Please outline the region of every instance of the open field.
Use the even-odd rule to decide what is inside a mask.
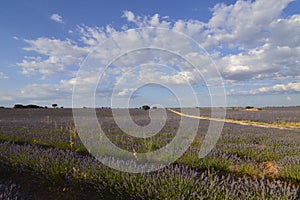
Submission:
[[[241,109],[228,109],[226,118],[235,122],[254,123],[250,125],[239,123],[225,123],[222,133],[215,148],[203,159],[198,159],[198,153],[209,125],[210,109],[201,109],[200,114],[205,117],[200,121],[200,125],[193,143],[181,158],[174,163],[165,168],[155,172],[139,174],[133,174],[117,171],[103,165],[92,157],[82,143],[75,128],[71,109],[0,109],[0,199],[18,198],[23,199],[166,199],[300,199],[300,130],[297,125],[300,121],[300,106],[291,108],[266,108],[260,111],[248,111]],[[154,151],[168,144],[174,137],[178,129],[180,119],[179,115],[167,109],[167,121],[162,130],[154,136],[146,139],[132,137],[124,134],[115,123],[110,109],[97,109],[97,115],[100,123],[108,138],[116,145],[133,153]],[[142,127],[151,122],[147,111],[131,108],[130,113],[134,121]],[[111,159],[108,151],[106,159]],[[255,126],[261,123],[265,126]],[[200,120],[191,118],[190,120]],[[294,123],[294,127],[289,126]]]
[[[207,116],[198,116],[190,115],[180,112],[177,111],[173,109],[167,109],[170,111],[181,116],[187,117],[190,118],[207,120],[218,121],[229,123],[244,125],[248,125],[258,127],[269,128],[288,129],[299,129],[300,127],[300,123],[296,117],[292,118],[296,121],[289,121],[290,119],[286,121],[282,119],[281,120],[281,121],[277,120],[279,119],[277,116],[276,121],[274,121],[269,119],[267,122],[265,118],[263,118],[265,121],[250,120],[242,119],[234,119],[226,117],[227,118],[215,118],[205,115]],[[241,111],[250,112],[254,112],[251,110],[243,110]],[[261,111],[259,110],[253,110],[256,111]],[[230,117],[230,112],[229,115]],[[253,120],[253,115],[252,118]]]

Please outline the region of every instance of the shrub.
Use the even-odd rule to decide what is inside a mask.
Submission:
[[[251,106],[247,106],[244,108],[249,109],[253,109],[255,107]]]
[[[143,104],[142,109],[147,110],[151,109],[150,108],[150,106],[146,105],[144,105]]]

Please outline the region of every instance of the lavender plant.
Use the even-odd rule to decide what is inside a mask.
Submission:
[[[243,199],[299,199],[300,163],[300,137],[299,130],[282,130],[271,128],[265,128],[226,123],[221,137],[216,146],[208,156],[202,159],[198,159],[198,153],[209,124],[208,120],[201,120],[197,135],[193,143],[183,156],[172,165],[159,171],[142,174],[130,174],[116,171],[104,166],[88,154],[88,150],[83,146],[72,121],[72,115],[71,110],[65,109],[33,110],[28,111],[16,110],[9,110],[4,114],[0,114],[0,163],[13,169],[31,174],[54,184],[59,182],[74,183],[86,188],[92,188],[100,194],[111,195],[120,199]],[[101,126],[109,138],[115,145],[132,152],[148,152],[162,147],[170,142],[174,137],[178,128],[179,117],[173,113],[168,112],[168,120],[163,129],[156,136],[146,139],[137,139],[124,134],[113,121],[112,115],[109,109],[96,110]],[[270,122],[274,122],[274,112],[278,113],[279,120],[286,121],[296,121],[300,109],[293,112],[289,109],[278,108],[266,108],[261,111],[251,112],[236,110],[229,111],[228,116],[237,119],[243,119]],[[139,110],[135,109],[130,112],[137,124],[143,125],[147,124],[148,116]],[[122,161],[122,155],[117,159],[110,156],[109,151],[102,159],[119,164],[126,162],[129,167],[133,164],[135,168],[140,164],[137,160],[127,161]],[[2,187],[1,191],[14,191],[15,186],[10,190],[10,185]],[[210,110],[201,110],[203,115],[209,115]],[[88,142],[93,142],[95,138],[90,138]],[[1,192],[2,195],[11,193]]]

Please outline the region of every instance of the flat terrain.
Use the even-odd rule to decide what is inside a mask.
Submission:
[[[299,129],[300,127],[300,122],[296,120],[300,120],[296,118],[298,117],[293,118],[295,119],[295,121],[267,121],[269,122],[263,121],[254,121],[242,119],[232,119],[224,117],[225,118],[215,118],[207,116],[199,116],[191,115],[176,111],[177,110],[171,109],[167,109],[170,111],[181,116],[187,117],[190,118],[206,120],[219,121],[229,123],[244,125],[248,125],[258,127],[269,128],[288,129]],[[259,111],[261,110],[257,110],[245,109],[244,112],[248,112]],[[279,119],[278,117],[277,120]]]
[[[193,143],[184,154],[174,163],[165,168],[155,172],[140,174],[131,174],[110,169],[92,157],[79,138],[74,122],[71,109],[0,109],[0,199],[16,198],[21,199],[155,199],[293,199],[300,198],[300,130],[298,126],[300,121],[300,107],[265,108],[256,111],[239,108],[227,109],[225,122],[222,133],[215,148],[204,158],[199,159],[198,154],[203,140],[207,132],[210,120],[219,120],[211,117],[211,109],[200,109],[200,116],[184,116],[179,109],[167,110],[167,118],[166,123],[156,135],[146,139],[133,137],[125,134],[116,124],[110,109],[97,109],[98,120],[107,137],[117,146],[135,154],[155,151],[170,143],[177,133],[181,117],[189,117],[191,123],[195,120],[199,120],[199,127]],[[141,126],[145,126],[150,123],[149,111],[131,109],[130,114],[135,123]],[[103,156],[117,163],[122,160],[122,155],[116,160],[111,158],[110,152],[103,152]],[[140,160],[133,160],[132,165],[139,165]]]

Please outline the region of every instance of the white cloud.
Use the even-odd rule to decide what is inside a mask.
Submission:
[[[8,79],[9,77],[2,72],[0,72],[0,79]]]
[[[159,25],[160,21],[160,19],[158,18],[160,18],[159,14],[156,14],[152,16],[150,23],[150,25],[155,27]]]
[[[6,102],[10,102],[14,100],[13,96],[7,95],[1,95],[0,97],[0,101]]]
[[[25,51],[32,51],[42,55],[47,58],[43,58],[39,56],[33,57],[26,57],[20,62],[16,64],[22,68],[22,73],[29,75],[37,73],[40,73],[44,75],[51,75],[60,73],[64,73],[68,66],[79,66],[79,64],[87,54],[88,54],[89,50],[78,46],[71,41],[67,40],[61,41],[63,40],[44,38],[43,37],[35,40],[25,40],[26,43],[29,44],[29,47],[23,48]]]
[[[276,72],[278,76],[288,77],[293,76],[300,76],[300,63],[298,62],[300,55],[300,47],[279,46],[275,46],[269,43],[264,45],[236,55],[229,55],[222,58],[217,62],[224,77],[230,79],[239,80],[243,80],[259,78],[272,78]]]
[[[116,32],[112,27],[108,25],[105,27],[91,27],[84,25],[78,25],[77,27],[77,31],[78,31],[80,35],[80,39],[84,44],[89,46],[93,46],[93,47],[97,45],[101,42],[105,41],[110,35]]]
[[[234,4],[230,5],[218,4],[212,9],[213,16],[207,24],[197,20],[178,20],[173,23],[161,20],[157,13],[151,17],[147,16],[143,17],[135,16],[135,22],[139,28],[149,26],[162,27],[162,23],[166,27],[175,31],[181,32],[193,37],[204,47],[208,49],[217,50],[221,52],[225,49],[236,48],[243,50],[243,53],[224,56],[220,55],[214,58],[220,68],[221,73],[227,79],[239,80],[269,78],[272,74],[276,74],[277,78],[281,76],[294,76],[300,75],[299,56],[300,58],[300,19],[298,15],[294,15],[284,19],[280,18],[284,8],[292,1],[286,0],[279,1],[275,0],[267,1],[258,0],[256,1],[238,1]],[[160,38],[161,44],[168,43],[174,39],[172,43],[178,45],[175,38],[170,37],[169,39]],[[129,15],[129,10],[126,15]]]
[[[126,97],[131,94],[133,94],[131,93],[135,90],[126,88],[124,89],[123,90],[118,92],[117,95],[119,97]]]
[[[238,0],[235,4],[227,6],[223,4],[218,4],[212,9],[213,13],[213,16],[210,20],[207,25],[209,34],[213,35],[214,39],[221,43],[225,44],[232,48],[236,47],[246,49],[255,47],[255,46],[267,41],[269,36],[269,32],[268,31],[271,23],[279,18],[282,11],[292,0],[271,0],[267,1],[263,0],[251,1],[246,1]]]
[[[298,14],[290,17],[286,19],[282,19],[280,18],[270,23],[270,30],[271,34],[270,35],[269,42],[275,45],[282,46],[287,46],[293,48],[299,47],[300,45],[300,14]]]
[[[244,49],[244,53],[232,55],[227,55],[223,56],[217,53],[215,58],[225,78],[240,80],[245,79],[261,77],[265,77],[265,74],[271,72],[280,74],[283,67],[289,68],[284,70],[292,74],[299,73],[297,69],[297,60],[299,49],[299,30],[299,19],[296,15],[286,19],[279,18],[282,11],[291,0],[274,1],[276,0],[266,1],[259,0],[254,2],[246,1],[238,1],[234,4],[230,5],[218,4],[212,9],[213,17],[206,23],[196,20],[182,20],[172,21],[170,18],[160,17],[159,13],[152,16],[138,16],[130,11],[124,11],[123,16],[129,22],[133,22],[139,28],[150,26],[154,27],[165,28],[187,34],[197,40],[202,46],[220,51],[224,48],[232,48],[236,47]],[[80,39],[88,47],[80,48],[83,50],[90,50],[97,45],[117,33],[119,38],[118,39],[122,38],[122,43],[110,47],[109,50],[98,52],[103,60],[113,54],[118,55],[141,41],[152,46],[158,45],[164,48],[172,49],[172,46],[177,46],[183,43],[177,43],[178,39],[175,34],[168,37],[163,37],[150,31],[145,31],[141,33],[134,31],[127,32],[123,34],[110,26],[102,27],[89,27],[81,24],[78,28]],[[38,72],[50,74],[53,70],[45,70],[50,68],[51,63],[57,63],[62,58],[50,57],[39,64],[46,67]],[[35,62],[25,60],[18,65],[25,67],[24,73],[35,71],[40,66]],[[48,55],[49,45],[45,48],[41,47],[35,48],[26,48],[27,51],[31,49],[41,54]],[[193,50],[191,49],[184,49],[184,44],[182,45],[180,55],[189,55]],[[66,65],[73,62],[66,61],[58,64],[58,72],[62,71]],[[78,49],[78,45],[68,44],[69,49]],[[60,41],[62,46],[66,46],[63,41]],[[292,37],[285,37],[288,33]],[[34,66],[30,69],[29,65]],[[280,29],[282,24],[284,28]],[[78,54],[72,57],[78,57]]]
[[[78,34],[79,38],[77,42],[68,39],[62,40],[42,37],[35,40],[24,40],[29,46],[23,49],[38,54],[32,57],[26,57],[20,62],[16,64],[22,68],[23,74],[39,73],[46,76],[69,72],[75,68],[78,69],[79,63],[100,44],[107,46],[97,52],[97,59],[101,61],[98,70],[85,72],[89,75],[83,78],[63,80],[57,85],[60,89],[72,87],[75,82],[85,84],[87,88],[97,80],[97,73],[104,69],[101,64],[110,62],[112,57],[115,58],[124,54],[113,63],[116,67],[107,69],[103,82],[109,84],[113,81],[119,84],[128,84],[128,88],[120,88],[119,96],[128,94],[135,85],[140,83],[160,80],[162,83],[179,85],[187,82],[196,83],[202,80],[201,76],[184,62],[173,54],[169,55],[162,51],[158,52],[140,51],[130,52],[133,47],[160,47],[180,55],[184,58],[191,60],[201,69],[202,76],[208,74],[211,67],[210,60],[205,57],[203,52],[195,52],[195,47],[191,45],[191,41],[183,40],[171,31],[184,33],[194,39],[209,52],[216,63],[221,74],[227,81],[229,87],[231,82],[234,86],[249,87],[239,82],[250,80],[283,80],[287,78],[295,79],[300,76],[300,15],[294,15],[284,18],[280,17],[283,11],[291,0],[271,0],[243,1],[239,0],[231,5],[217,4],[212,10],[212,18],[206,23],[196,19],[184,20],[173,20],[167,17],[161,17],[158,13],[151,16],[140,16],[130,11],[123,11],[123,17],[137,28],[150,27],[148,26],[169,29],[171,34],[166,35],[159,31],[144,29],[125,31],[116,29],[110,25],[99,27],[90,27],[82,24],[77,26],[77,32],[73,31],[72,35]],[[146,61],[150,61],[159,66],[182,66],[177,73],[168,73],[150,68],[144,68],[135,74],[130,83],[120,80],[120,76]],[[254,90],[240,92],[232,90],[232,94],[266,94],[286,92],[298,92],[296,83],[290,83],[285,85],[276,84],[272,87],[264,87]],[[63,23],[62,17],[57,14],[52,14],[51,19]],[[124,24],[123,29],[127,30],[130,25]]]
[[[134,22],[135,20],[135,16],[133,12],[129,11],[127,11],[127,10],[123,12],[123,17],[124,17],[130,22]]]
[[[56,13],[55,13],[51,15],[50,19],[56,22],[60,23],[64,23],[63,20],[62,16]]]
[[[15,36],[12,37],[13,39],[18,41],[19,39],[19,37]]]
[[[65,98],[70,100],[71,94],[71,88],[66,88],[59,84],[30,84],[21,89],[20,93],[16,96],[19,98],[23,99],[48,100],[53,98],[54,97],[57,99],[63,99]]]
[[[171,22],[166,20],[169,20],[169,18],[164,16],[165,17],[159,17],[161,16],[157,13],[152,16],[136,16],[133,12],[129,11],[124,11],[122,17],[127,18],[125,19],[129,22],[133,22],[138,28],[145,27],[155,27],[166,28],[170,28]]]
[[[83,50],[85,49],[79,47],[70,40],[65,40],[53,39],[42,37],[35,40],[25,40],[26,43],[30,45],[30,47],[23,48],[25,49],[23,50],[30,51],[34,51],[41,54],[46,55],[52,55],[57,56],[63,54],[69,54],[75,56],[82,53],[83,52],[87,52]]]
[[[292,83],[282,84],[275,84],[274,86],[268,87],[263,87],[256,89],[248,91],[235,91],[233,90],[229,93],[232,95],[250,95],[269,94],[276,94],[295,93],[300,93],[300,82],[290,82]]]

